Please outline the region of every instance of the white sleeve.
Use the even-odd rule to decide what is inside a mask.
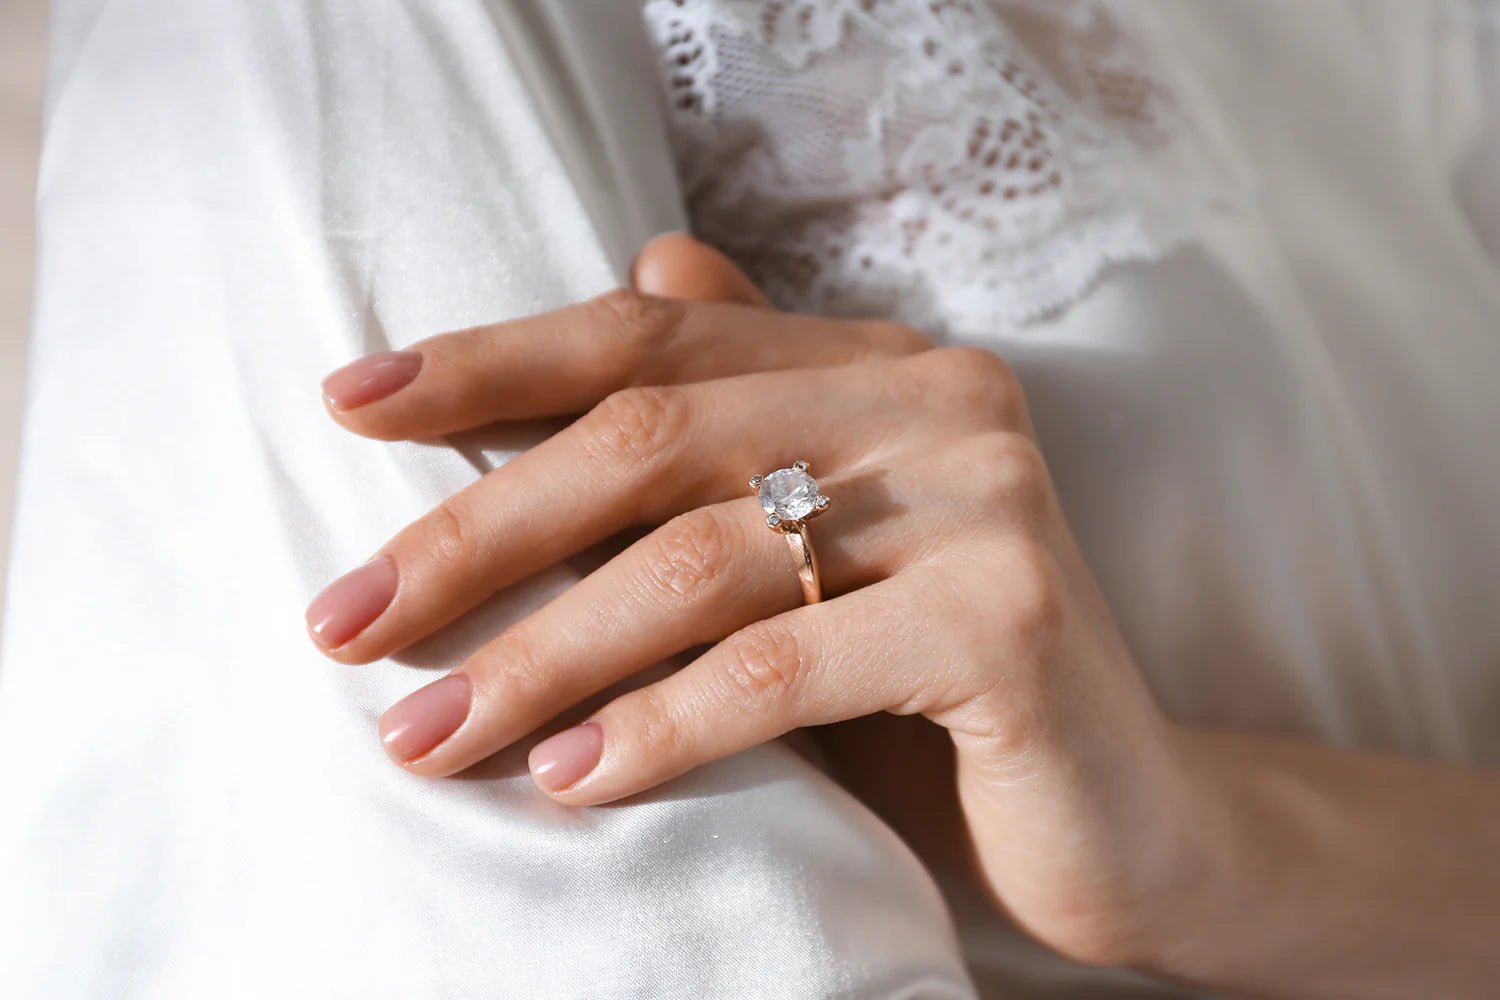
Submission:
[[[554,805],[531,786],[520,745],[456,780],[420,780],[389,765],[373,734],[382,709],[577,577],[564,567],[508,592],[399,660],[348,668],[322,659],[304,636],[300,610],[319,587],[508,451],[357,440],[324,416],[317,380],[353,357],[446,330],[551,308],[607,289],[644,238],[682,222],[638,8],[600,1],[299,4],[290,0],[73,0],[56,4],[39,220],[41,248],[9,614],[0,651],[0,802],[0,993],[22,998],[305,997],[971,997],[948,915],[926,871],[882,823],[784,746],[769,745],[698,771],[626,806],[576,811]]]

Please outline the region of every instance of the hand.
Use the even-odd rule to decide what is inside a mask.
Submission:
[[[1193,794],[1175,732],[1153,703],[1066,527],[1013,373],[990,351],[935,347],[901,325],[775,313],[723,257],[682,236],[655,241],[637,264],[637,285],[678,298],[623,291],[543,316],[435,337],[399,354],[364,359],[324,384],[333,417],[352,432],[383,439],[422,439],[496,422],[585,412],[565,430],[463,490],[391,540],[376,558],[331,586],[308,609],[312,638],[339,662],[372,662],[438,629],[501,588],[632,526],[660,526],[551,603],[506,630],[450,674],[396,704],[380,724],[388,753],[410,772],[444,776],[474,764],[610,685],[698,644],[718,643],[685,668],[621,696],[531,751],[535,782],[562,804],[611,802],[794,729],[882,711],[922,715],[950,731],[957,754],[960,797],[981,866],[999,901],[1031,932],[1074,958],[1111,963],[1137,961],[1181,914],[1173,910],[1178,880],[1194,878]],[[805,607],[784,537],[770,528],[745,479],[806,459],[833,507],[811,527],[828,601]]]

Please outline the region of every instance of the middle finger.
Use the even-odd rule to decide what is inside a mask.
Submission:
[[[765,471],[791,457],[810,459],[815,476],[844,469],[909,431],[914,404],[928,421],[943,404],[892,395],[886,364],[744,376],[691,386],[638,388],[617,392],[570,427],[477,481],[398,534],[373,560],[330,586],[308,608],[309,631],[325,653],[345,663],[369,662],[410,644],[460,616],[500,589],[634,525],[659,524],[678,513],[743,492],[746,470]],[[775,438],[777,454],[769,455],[761,437]]]

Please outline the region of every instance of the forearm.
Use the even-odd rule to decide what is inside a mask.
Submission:
[[[1201,829],[1215,863],[1210,875],[1178,910],[1184,918],[1153,959],[1154,971],[1237,995],[1279,997],[1489,997],[1500,978],[1500,776],[1383,755],[1343,752],[1293,741],[1185,730],[1184,749],[1211,805]]]

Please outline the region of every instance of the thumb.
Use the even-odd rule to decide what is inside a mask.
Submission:
[[[671,232],[654,237],[639,252],[632,267],[631,280],[636,290],[650,295],[697,301],[731,302],[769,308],[771,303],[739,268],[721,252],[685,233]]]

